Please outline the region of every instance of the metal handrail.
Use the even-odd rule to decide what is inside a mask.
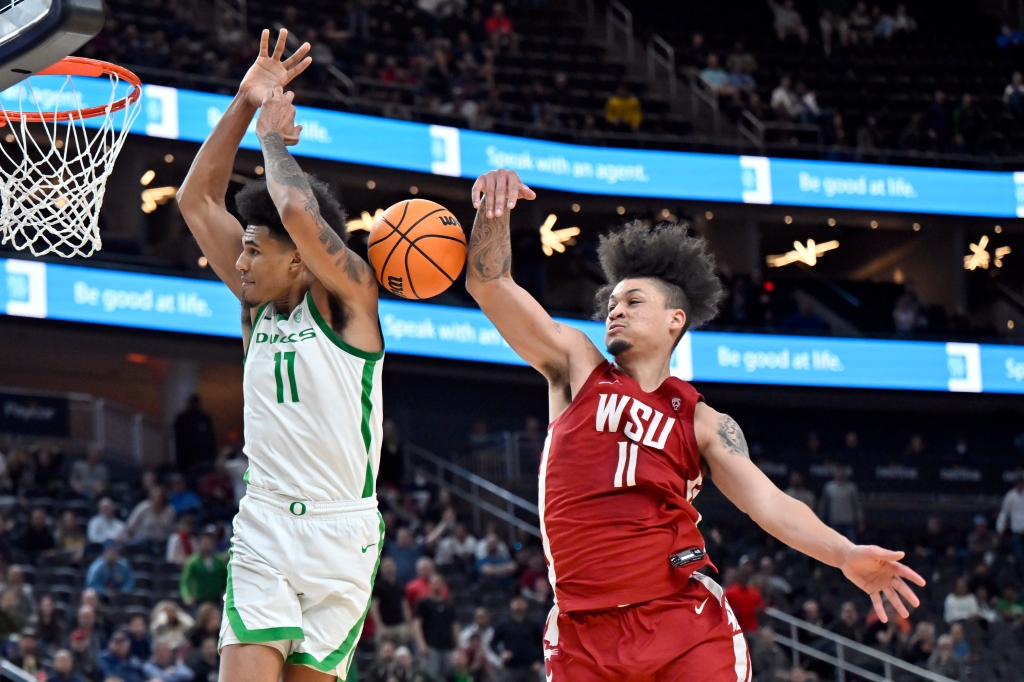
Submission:
[[[221,10],[232,14],[240,23],[244,30],[247,26],[247,0],[234,0],[235,4],[233,4],[227,0],[215,0],[215,6]]]
[[[919,667],[895,657],[857,642],[773,608],[769,607],[765,610],[764,614],[790,626],[792,638],[776,635],[776,640],[803,653],[826,660],[834,665],[851,667],[850,671],[862,676],[869,671],[853,670],[856,666],[843,660],[841,652],[839,658],[825,659],[829,655],[801,644],[797,640],[797,629],[804,630],[814,635],[831,641],[842,649],[848,649],[881,662],[885,670],[885,678],[879,677],[872,673],[867,673],[878,682],[885,682],[892,679],[892,669],[896,668],[933,682],[955,682],[949,678]]]
[[[718,96],[700,76],[700,71],[696,69],[687,69],[687,74],[692,95],[691,100],[692,115],[695,120],[699,117],[699,103],[702,102],[708,106],[712,112],[714,137],[720,137],[720,124],[721,114]]]
[[[449,461],[443,459],[419,446],[409,443],[406,447],[415,454],[431,463],[432,465],[440,467],[452,474],[482,488],[487,491],[520,508],[535,515],[539,514],[538,506]]]
[[[609,46],[614,45],[615,29],[621,30],[625,37],[626,61],[632,63],[634,56],[634,40],[633,19],[631,11],[617,0],[611,0],[606,9],[606,39]]]
[[[488,512],[508,525],[510,542],[515,540],[513,528],[518,528],[536,537],[541,537],[540,528],[517,517],[514,511],[518,508],[539,517],[539,510],[537,506],[520,497],[515,495],[483,478],[420,447],[412,444],[405,444],[405,456],[412,454],[426,461],[438,470],[436,474],[427,471],[423,472],[427,479],[442,488],[472,504],[475,526],[480,527],[480,511]],[[482,498],[478,492],[482,489],[505,501],[504,509]],[[465,490],[445,479],[446,472],[470,485],[470,491]]]
[[[658,34],[653,34],[648,42],[647,49],[648,79],[654,80],[656,68],[659,64],[667,70],[670,97],[675,99],[677,91],[677,81],[675,51],[669,43]]]
[[[763,151],[765,147],[765,134],[764,123],[749,111],[744,109],[737,122],[737,128],[741,134],[749,140],[753,144]]]

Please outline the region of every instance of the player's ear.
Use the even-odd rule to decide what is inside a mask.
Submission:
[[[291,259],[289,265],[290,272],[296,273],[306,267],[298,249],[294,248],[291,254]]]
[[[670,330],[673,336],[679,333],[683,329],[685,328],[687,321],[686,313],[681,309],[671,309],[667,311],[669,314],[669,322]]]

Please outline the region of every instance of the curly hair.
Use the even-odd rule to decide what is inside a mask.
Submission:
[[[269,192],[266,179],[264,178],[249,183],[235,194],[236,207],[246,225],[267,227],[272,236],[288,244],[293,242],[281,220],[280,215]],[[346,227],[346,213],[339,201],[335,198],[327,184],[312,175],[308,175],[307,179],[319,206],[320,215],[346,244],[349,238]]]
[[[723,293],[722,285],[715,273],[714,255],[707,252],[707,242],[701,237],[691,234],[687,224],[662,223],[652,228],[635,219],[599,239],[598,256],[608,284],[599,289],[596,295],[595,319],[604,319],[607,315],[608,300],[613,289],[622,280],[630,278],[649,278],[655,280],[665,295],[667,307],[683,309],[687,316],[686,329],[699,327],[713,319],[718,313]]]

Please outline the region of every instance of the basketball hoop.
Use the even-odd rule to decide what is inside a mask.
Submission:
[[[132,124],[141,110],[141,81],[131,71],[110,63],[80,57],[67,57],[8,90],[7,95],[18,89],[16,107],[0,101],[0,233],[2,245],[10,243],[18,250],[28,249],[34,256],[56,254],[63,257],[90,256],[102,247],[98,219],[107,180]],[[108,77],[110,90],[104,105],[84,106],[83,93],[75,87],[75,78],[99,78]],[[33,87],[32,78],[44,76],[65,78],[48,79],[45,87]]]

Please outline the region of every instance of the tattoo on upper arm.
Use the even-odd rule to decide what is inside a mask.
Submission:
[[[741,429],[734,419],[727,415],[721,415],[719,420],[717,432],[723,445],[733,454],[749,458],[749,453],[747,443],[743,433]]]
[[[321,216],[318,203],[306,176],[288,150],[282,138],[276,133],[268,133],[260,138],[266,162],[267,179],[279,185],[294,188],[306,198],[303,207],[313,220],[317,227],[317,238],[324,247],[328,255],[337,255],[335,265],[342,268],[348,277],[358,283],[373,286],[373,279],[368,266],[361,258],[349,249],[339,235]]]
[[[468,264],[467,275],[478,281],[494,281],[511,271],[511,248],[509,228],[510,224],[510,212],[506,211],[501,215],[490,218],[486,217],[485,206],[482,202],[475,219],[470,238],[467,260]]]

